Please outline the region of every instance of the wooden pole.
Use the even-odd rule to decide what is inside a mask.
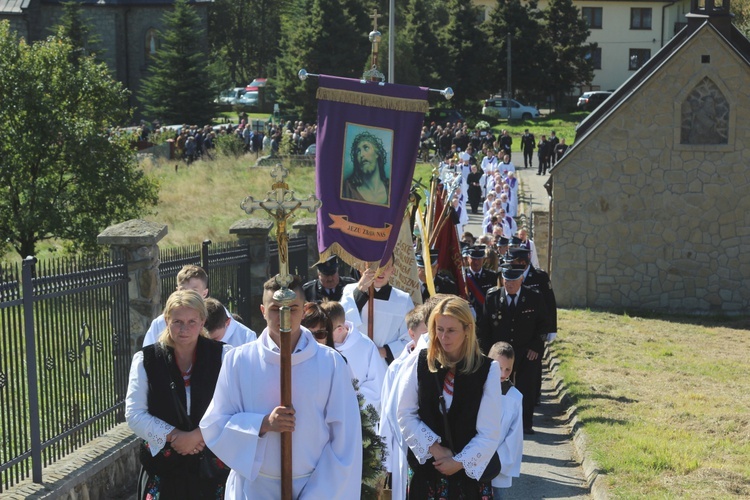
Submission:
[[[368,307],[368,335],[371,341],[373,339],[374,333],[374,292],[375,294],[374,284],[370,284],[369,288]]]
[[[292,407],[291,340],[291,329],[290,310],[289,306],[282,306],[281,310],[280,343],[280,395],[281,405],[285,407]],[[281,491],[281,500],[292,500],[292,432],[282,432],[280,437],[281,441],[281,474],[282,478]]]

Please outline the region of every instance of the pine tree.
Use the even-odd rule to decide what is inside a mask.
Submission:
[[[167,124],[177,124],[182,123],[203,125],[210,123],[216,109],[212,101],[217,91],[212,87],[208,69],[208,57],[205,51],[205,31],[201,27],[201,19],[187,0],[176,0],[174,10],[165,14],[164,19],[165,30],[162,34],[162,45],[154,57],[149,76],[144,79],[139,97],[148,116]]]
[[[447,7],[449,16],[447,26],[439,32],[441,45],[446,48],[446,59],[441,69],[442,74],[449,75],[455,95],[453,99],[455,106],[469,112],[478,111],[478,103],[477,99],[487,91],[488,82],[478,76],[481,74],[483,53],[483,37],[478,24],[479,16],[479,10],[473,5],[471,0],[449,0]]]
[[[506,35],[510,34],[511,42],[511,71],[513,95],[528,101],[533,97],[543,95],[545,89],[543,85],[544,78],[539,77],[547,74],[551,53],[542,41],[540,15],[535,1],[523,3],[519,0],[509,0],[505,2],[498,2],[496,9],[492,11],[488,22],[482,25],[487,37],[489,47],[486,73],[492,82],[491,93],[506,89],[507,75],[508,39]]]
[[[379,418],[377,411],[372,405],[365,405],[364,396],[358,391],[358,382],[354,381],[355,388],[359,405],[362,429],[363,458],[362,471],[362,482],[361,499],[370,500],[377,500],[379,496],[379,481],[385,469],[383,463],[387,454],[385,442],[375,431]]]
[[[62,3],[63,13],[58,24],[49,30],[61,37],[65,37],[69,39],[72,45],[76,50],[72,51],[70,55],[70,59],[72,63],[76,63],[81,57],[90,55],[94,53],[94,48],[101,42],[101,38],[92,32],[92,28],[87,19],[83,18],[82,3],[73,0]]]
[[[316,120],[317,106],[315,95],[317,85],[300,81],[297,77],[298,71],[303,68],[312,73],[320,73],[344,77],[359,78],[369,55],[370,43],[367,36],[369,32],[369,23],[365,24],[366,12],[362,4],[353,0],[294,0],[289,7],[282,15],[282,24],[281,55],[277,61],[278,67],[277,88],[281,99],[289,109],[307,121]]]
[[[573,5],[572,0],[551,0],[544,13],[545,27],[544,33],[546,41],[550,46],[554,57],[546,80],[549,94],[555,96],[558,106],[561,101],[563,95],[569,92],[577,85],[590,83],[593,78],[593,69],[587,57],[597,45],[587,43],[590,32],[586,22],[582,17],[578,8]]]
[[[445,61],[444,48],[440,45],[437,35],[437,27],[436,10],[433,5],[425,0],[409,0],[408,4],[403,13],[403,28],[396,33],[399,43],[403,41],[404,48],[400,54],[398,50],[399,46],[397,42],[397,57],[395,70],[399,83],[440,88],[451,85],[448,78],[441,70],[442,62]],[[405,59],[398,59],[399,55],[403,55]]]

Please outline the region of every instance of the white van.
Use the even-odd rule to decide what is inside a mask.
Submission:
[[[513,99],[501,98],[492,98],[486,100],[482,110],[482,114],[502,119],[508,119],[508,108],[510,107],[511,120],[527,120],[541,117],[540,113],[537,108],[530,106],[526,106]]]

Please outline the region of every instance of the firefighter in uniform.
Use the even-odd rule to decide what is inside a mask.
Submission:
[[[533,434],[533,414],[536,398],[536,393],[541,373],[541,361],[545,338],[549,330],[547,319],[547,307],[541,294],[530,288],[522,285],[523,269],[519,266],[505,265],[502,269],[503,287],[497,287],[490,290],[487,295],[484,313],[477,323],[477,333],[482,351],[487,353],[492,345],[500,340],[510,343],[516,353],[513,371],[516,386],[523,396],[523,425],[525,434]]]
[[[307,282],[303,286],[306,301],[319,303],[326,299],[333,301],[340,301],[342,296],[343,289],[347,284],[356,283],[355,279],[348,277],[340,277],[338,271],[338,259],[334,254],[324,262],[317,263],[314,267],[318,269],[318,278]]]

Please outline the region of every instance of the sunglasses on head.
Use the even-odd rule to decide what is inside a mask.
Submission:
[[[311,332],[317,340],[318,339],[326,339],[328,335],[328,331],[325,329],[320,329],[318,330],[312,330]]]

